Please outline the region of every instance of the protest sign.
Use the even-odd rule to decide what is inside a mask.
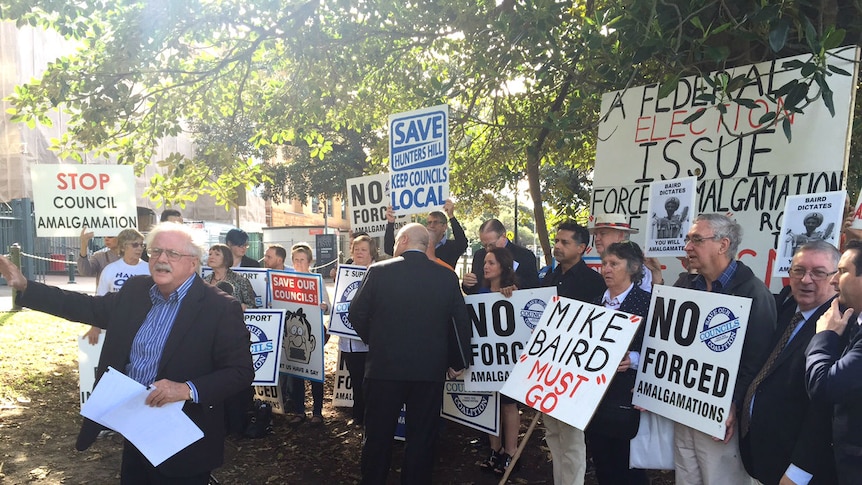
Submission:
[[[80,401],[81,407],[86,402],[95,387],[97,370],[99,359],[104,341],[104,331],[102,331],[99,337],[99,342],[95,345],[90,345],[86,337],[78,337],[78,355],[79,377]]]
[[[855,229],[862,229],[862,190],[856,200],[855,208],[852,216],[850,228]]]
[[[426,213],[441,208],[449,196],[449,158],[448,105],[439,105],[433,107],[391,115],[389,117],[389,160],[390,182],[390,204],[397,215],[404,215],[418,213]]]
[[[346,179],[348,199],[350,204],[348,215],[351,231],[355,234],[364,233],[372,237],[384,237],[387,222],[386,215],[387,207],[390,203],[390,175],[386,173]],[[406,215],[396,215],[394,225],[395,232],[410,221]]]
[[[684,238],[687,234],[697,213],[695,212],[697,195],[695,191],[697,181],[694,176],[668,181],[657,181],[650,184],[650,194],[648,214],[650,214],[650,228],[646,237],[644,252],[646,256],[686,256]]]
[[[124,229],[138,229],[135,179],[132,167],[127,165],[38,164],[30,167],[33,187],[39,187],[33,193],[37,237],[79,237],[85,227],[96,236],[115,236]]]
[[[538,323],[550,299],[557,294],[555,287],[513,291],[511,298],[507,298],[498,292],[464,296],[471,322],[471,363],[464,375],[464,386],[469,391],[499,391],[509,375],[532,332]]]
[[[657,285],[653,292],[637,376],[633,404],[720,439],[725,438],[725,424],[732,401],[740,358],[748,324],[751,300],[743,297]]]
[[[826,241],[837,248],[843,221],[846,193],[841,191],[823,193],[788,196],[781,227],[782,233],[777,263],[774,267],[773,276],[787,276],[795,252],[806,243],[818,240]]]
[[[446,380],[444,387],[443,405],[441,411],[441,416],[451,421],[462,424],[471,428],[497,436],[500,434],[500,406],[499,393],[495,392],[469,391],[465,388],[465,381],[457,380]]]
[[[250,347],[255,375],[252,385],[277,385],[279,377],[279,365],[282,355],[282,338],[284,330],[285,310],[261,309],[249,309],[244,312],[245,325],[250,334]]]
[[[318,382],[324,382],[324,337],[323,314],[320,304],[322,298],[323,286],[322,277],[318,274],[270,270],[267,275],[272,292],[272,308],[286,309],[285,322],[285,337],[283,343],[283,354],[280,368],[281,372]]]
[[[342,352],[338,351],[337,366],[335,374],[335,378],[333,388],[333,397],[332,402],[335,407],[353,407],[353,394],[352,381],[346,366],[346,362],[343,358]]]
[[[359,339],[353,327],[350,323],[348,317],[350,303],[357,291],[367,270],[365,266],[351,265],[339,265],[337,270],[335,288],[335,294],[332,307],[333,309],[330,321],[329,330],[330,334],[338,335],[341,338],[346,338]]]
[[[545,311],[501,392],[529,406],[581,430],[585,429],[616,371],[643,319],[637,316],[567,298],[553,297]]]
[[[643,247],[651,217],[647,210],[650,182],[697,176],[698,203],[693,212],[731,214],[745,229],[745,238],[735,257],[743,261],[776,293],[783,287],[782,280],[772,277],[772,268],[778,256],[782,214],[787,196],[841,190],[848,156],[856,76],[833,75],[828,79],[837,113],[833,116],[821,101],[806,106],[804,114],[788,112],[783,108],[784,98],[774,92],[788,81],[802,78],[799,67],[811,57],[802,55],[751,65],[745,65],[726,71],[731,78],[745,74],[754,79],[728,95],[733,98],[749,99],[751,107],[731,102],[725,103],[726,113],[720,118],[718,109],[697,97],[714,91],[703,79],[692,77],[680,78],[674,91],[662,98],[658,93],[664,87],[654,83],[603,95],[596,153],[591,213],[618,213],[628,216],[633,227],[641,230],[631,238]],[[831,50],[827,55],[829,63],[850,73],[856,73],[856,46]],[[786,117],[794,135],[789,141],[781,126],[760,121],[767,112]],[[684,270],[674,258],[661,258],[671,273]],[[701,117],[687,125],[682,121],[704,108],[708,108]],[[750,132],[754,134],[736,139],[732,133]],[[785,65],[789,61],[796,61],[798,65]]]
[[[254,386],[255,394],[254,399],[269,403],[271,405],[273,413],[278,414],[285,414],[285,401],[279,385],[275,385],[271,386]]]

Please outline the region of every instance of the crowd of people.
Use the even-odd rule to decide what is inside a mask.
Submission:
[[[442,210],[428,213],[426,225],[409,223],[395,233],[393,212],[389,211],[382,259],[373,238],[356,234],[350,248],[350,262],[368,270],[349,307],[349,319],[360,339],[338,338],[355,391],[351,423],[363,427],[361,468],[362,484],[385,484],[390,476],[392,439],[402,406],[407,404],[406,446],[400,481],[406,484],[433,483],[433,450],[438,431],[444,379],[459,377],[469,365],[470,322],[463,295],[500,292],[504,298],[521,289],[552,287],[562,296],[647,318],[653,286],[666,283],[659,263],[628,238],[637,231],[622,214],[596,214],[588,228],[569,220],[558,225],[553,243],[554,265],[540,276],[533,252],[508,240],[505,227],[497,218],[484,221],[477,235],[482,247],[473,253],[472,266],[460,280],[453,270],[469,242],[454,214],[454,204],[447,200]],[[673,425],[675,481],[682,484],[862,484],[862,334],[858,333],[862,294],[862,239],[845,224],[844,252],[819,238],[804,242],[793,253],[788,286],[775,296],[737,256],[743,229],[727,214],[699,214],[685,236],[685,272],[672,278],[678,288],[750,298],[751,308],[723,440],[678,422]],[[101,274],[97,297],[68,292],[26,280],[14,265],[0,255],[0,273],[17,291],[19,304],[94,326],[87,336],[92,343],[105,336],[98,375],[111,365],[153,389],[146,402],[154,407],[185,400],[184,411],[204,432],[205,437],[154,468],[129,441],[123,446],[122,483],[207,483],[211,471],[222,463],[224,433],[236,432],[251,400],[252,365],[242,311],[256,306],[252,285],[230,268],[259,265],[245,254],[249,236],[239,229],[228,232],[225,243],[209,247],[207,277],[200,278],[201,253],[184,225],[165,220],[145,237],[133,229],[105,239],[106,250],[78,259],[82,274]],[[590,456],[601,485],[650,483],[645,470],[629,467],[629,442],[637,433],[641,411],[631,403],[645,329],[639,328],[585,431],[547,415],[542,418],[556,485],[583,484]],[[487,456],[478,466],[499,476],[516,467],[521,403],[502,395],[500,436],[489,436]],[[305,421],[305,380],[291,377],[281,381],[289,400],[287,420],[295,426]],[[289,249],[294,271],[309,272],[314,257],[311,248],[302,242]],[[277,244],[267,247],[263,261],[266,268],[285,271],[288,251]],[[311,381],[312,424],[322,425],[323,384]],[[85,418],[76,447],[83,450],[93,442],[101,427]],[[588,267],[583,258],[591,244],[602,259],[599,272]],[[92,236],[82,233],[82,249]],[[320,310],[330,311],[327,296]]]

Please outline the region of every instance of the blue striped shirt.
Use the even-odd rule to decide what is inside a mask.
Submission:
[[[154,382],[157,374],[159,361],[182,302],[197,275],[193,274],[166,299],[155,284],[149,289],[149,295],[152,302],[152,306],[136,335],[133,341],[130,356],[130,361],[126,367],[126,374],[139,383],[148,386]]]
[[[726,269],[721,273],[716,281],[712,282],[711,292],[720,293],[727,286],[734,275],[738,265],[736,261],[732,259]],[[698,275],[694,281],[694,289],[705,291],[707,287],[705,277],[702,275]]]

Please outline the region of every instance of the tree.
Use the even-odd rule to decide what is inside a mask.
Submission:
[[[811,54],[802,69],[804,77],[778,89],[788,110],[801,114],[812,101],[832,106],[829,76],[843,74],[830,68],[827,48],[857,41],[860,29],[859,5],[848,0],[785,3],[702,0],[653,2],[589,1],[583,4],[538,0],[532,2],[468,0],[350,2],[346,0],[291,2],[174,1],[124,2],[44,0],[33,5],[22,1],[0,0],[2,18],[55,29],[83,45],[77,55],[55,61],[40,81],[19,87],[12,99],[16,121],[47,122],[46,111],[59,106],[71,115],[69,133],[56,143],[61,156],[74,158],[76,153],[116,154],[121,163],[148,164],[157,139],[186,130],[190,121],[246,119],[255,133],[248,139],[257,146],[290,147],[287,166],[266,167],[291,180],[283,195],[317,193],[342,185],[326,174],[353,176],[381,163],[386,153],[382,128],[388,114],[446,102],[452,107],[453,191],[474,200],[505,185],[513,173],[524,172],[528,178],[539,240],[550,255],[543,193],[553,193],[556,213],[566,212],[568,204],[558,194],[584,194],[586,187],[571,187],[572,181],[584,182],[593,160],[601,93],[651,82],[662,82],[661,94],[669,94],[683,75],[702,75],[715,89],[704,95],[712,109],[723,110],[725,102],[744,104],[751,101],[731,96],[747,79],[727,77],[721,71],[731,66],[799,53]],[[162,161],[171,174],[203,173],[202,162],[173,155]],[[151,193],[171,197],[170,182],[154,188]],[[299,175],[303,161],[316,160],[324,160]],[[567,172],[577,177],[554,177],[543,181],[543,174]],[[782,123],[787,137],[792,134],[780,116],[765,122]],[[264,181],[263,173],[244,180],[250,184]]]

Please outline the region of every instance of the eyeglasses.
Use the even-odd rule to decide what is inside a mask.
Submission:
[[[687,245],[690,242],[695,245],[699,245],[708,240],[718,240],[722,238],[716,235],[710,236],[705,237],[697,235],[692,236],[685,236],[684,241]]]
[[[151,259],[158,260],[161,256],[164,253],[170,262],[175,262],[179,261],[183,257],[194,257],[194,255],[181,253],[173,250],[169,250],[158,248],[154,248],[150,247],[152,248],[147,248],[147,254]]]
[[[141,242],[127,242],[126,245],[131,247],[134,248],[138,248],[143,246],[143,243]]]
[[[826,279],[830,277],[838,272],[837,270],[831,272],[825,271],[821,269],[816,269],[809,271],[804,268],[800,267],[793,267],[789,270],[789,274],[791,278],[802,280],[807,273],[813,281],[821,281]]]

